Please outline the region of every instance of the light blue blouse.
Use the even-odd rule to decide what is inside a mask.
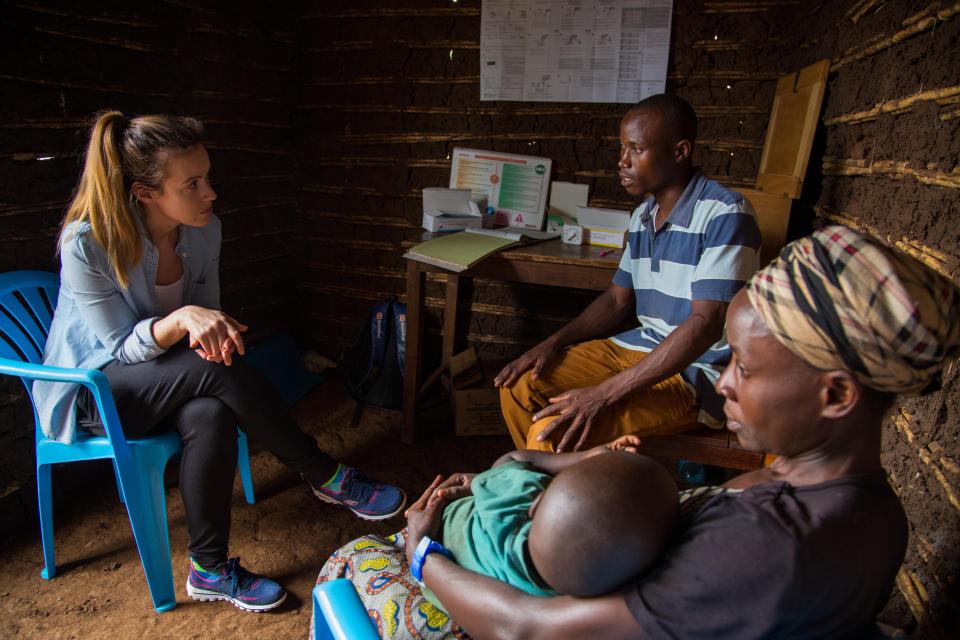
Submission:
[[[88,222],[73,222],[64,230],[61,251],[61,281],[58,300],[44,354],[44,364],[61,367],[100,369],[115,359],[128,365],[151,360],[166,352],[156,342],[152,334],[152,324],[162,316],[155,289],[159,255],[138,218],[144,257],[128,272],[129,286],[123,290],[110,268],[106,252],[95,239]],[[200,228],[181,225],[176,252],[181,258],[184,270],[183,306],[190,304],[212,309],[220,309],[219,256],[221,241],[221,222],[214,215],[207,226]],[[81,387],[76,384],[37,380],[32,384],[42,432],[48,437],[70,444],[75,439],[77,410],[76,401]]]

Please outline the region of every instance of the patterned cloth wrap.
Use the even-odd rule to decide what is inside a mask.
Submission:
[[[470,636],[447,615],[432,605],[424,596],[409,571],[405,549],[407,533],[406,529],[385,538],[374,535],[368,535],[355,540],[338,549],[326,562],[317,579],[317,584],[345,577],[352,582],[371,618],[376,624],[380,637],[392,640],[439,640],[454,639],[469,640]],[[681,517],[690,516],[717,495],[740,492],[720,487],[706,486],[680,491],[679,496]],[[310,639],[314,637],[313,623],[311,619]]]
[[[393,640],[409,639],[424,640],[459,639],[469,640],[470,636],[425,598],[409,571],[406,554],[406,529],[385,538],[374,535],[364,536],[341,547],[327,560],[318,577],[317,584],[345,577],[353,583],[378,631],[381,638]]]
[[[960,291],[954,283],[910,257],[890,249],[869,236],[842,226],[830,226],[785,246],[778,259],[757,273],[747,285],[748,298],[776,339],[796,355],[819,370],[850,370],[864,386],[890,393],[916,393],[925,390],[936,377],[946,361],[956,358],[960,344]]]

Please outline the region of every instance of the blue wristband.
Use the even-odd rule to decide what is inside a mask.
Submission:
[[[435,552],[439,553],[449,559],[452,559],[452,555],[449,550],[444,547],[439,543],[433,540],[428,536],[423,536],[420,541],[415,551],[411,562],[410,569],[412,575],[419,585],[423,586],[422,570],[424,562],[428,555]]]

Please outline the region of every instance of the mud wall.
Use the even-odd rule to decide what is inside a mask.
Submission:
[[[956,63],[960,40],[960,3],[857,0],[798,5],[792,18],[794,37],[782,51],[790,69],[828,57],[832,62],[821,130],[808,178],[811,187],[804,195],[805,204],[815,210],[818,224],[837,223],[867,229],[957,281],[960,274],[960,167],[960,72]],[[893,599],[883,618],[906,630],[918,629],[915,637],[954,638],[960,636],[960,597],[957,580],[960,575],[960,464],[960,391],[956,365],[945,374],[942,390],[930,396],[903,401],[885,427],[883,460],[912,524],[909,549]]]
[[[421,214],[420,192],[423,187],[448,185],[451,149],[460,146],[551,157],[554,179],[590,184],[591,205],[632,209],[616,178],[619,119],[629,105],[479,101],[480,1],[344,1],[302,4],[299,19],[300,81],[296,115],[297,147],[297,260],[301,266],[302,336],[334,358],[354,337],[372,302],[392,295],[404,299],[405,277],[400,241],[418,234]],[[753,186],[776,80],[784,71],[774,54],[783,43],[782,14],[793,3],[676,1],[667,89],[689,99],[702,117],[696,159],[708,174],[731,186]],[[477,280],[474,287],[468,340],[485,350],[514,355],[555,330],[589,303],[593,295]],[[428,347],[438,349],[444,277],[437,275],[427,281]]]
[[[288,243],[294,215],[293,173],[289,151],[292,134],[290,76],[295,51],[290,6],[280,1],[264,12],[256,2],[156,2],[141,6],[123,2],[56,3],[25,0],[0,4],[0,172],[0,272],[18,269],[59,270],[54,252],[59,223],[77,179],[91,115],[100,110],[114,107],[129,115],[158,112],[195,115],[207,123],[213,177],[219,197],[214,210],[222,219],[224,235],[221,268],[224,310],[250,325],[252,337],[289,326],[294,276]],[[2,378],[0,386],[0,525],[34,519],[33,421],[20,381]]]

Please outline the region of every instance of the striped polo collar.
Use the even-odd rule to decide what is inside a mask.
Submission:
[[[692,177],[683,192],[670,214],[667,220],[669,223],[685,228],[689,228],[691,224],[695,205],[699,199],[702,193],[707,181],[706,177],[699,168],[695,168]]]
[[[667,219],[667,223],[685,228],[689,228],[691,224],[695,206],[699,199],[707,183],[707,178],[699,168],[695,168],[691,178]],[[647,209],[641,217],[641,222],[652,231],[652,213],[656,211],[657,204],[653,196],[648,196],[646,201]]]

